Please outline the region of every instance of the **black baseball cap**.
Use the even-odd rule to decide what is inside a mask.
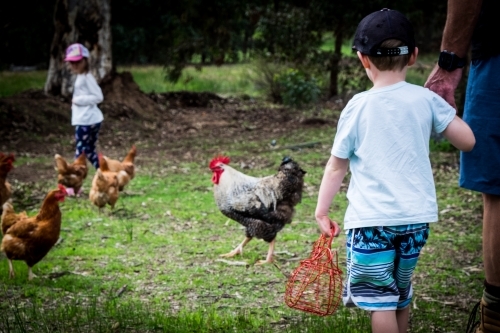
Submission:
[[[414,30],[412,24],[403,14],[398,11],[385,8],[372,13],[362,19],[357,28],[352,46],[353,50],[358,51],[363,54],[371,56],[395,56],[413,53],[415,46]],[[401,47],[391,48],[380,48],[380,44],[389,39],[396,39],[401,41],[405,44]]]

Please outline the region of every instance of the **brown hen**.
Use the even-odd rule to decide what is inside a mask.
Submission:
[[[111,159],[105,156],[104,157],[108,165],[110,171],[116,172],[117,174],[119,186],[119,190],[123,191],[124,187],[130,182],[130,180],[134,178],[135,174],[135,168],[134,164],[135,158],[137,153],[135,144],[133,145],[125,157],[121,162],[117,160]]]
[[[9,277],[13,278],[15,275],[12,263],[13,260],[24,260],[28,266],[29,271],[28,277],[30,281],[35,276],[32,271],[32,267],[42,259],[56,243],[59,238],[60,232],[62,214],[59,208],[59,202],[62,202],[67,194],[66,190],[62,185],[58,185],[58,189],[52,190],[47,194],[37,215],[33,217],[27,217],[26,213],[15,214],[11,204],[7,203],[3,205],[4,211],[2,214],[2,230],[4,233],[1,245],[1,250],[5,252],[9,263]]]
[[[12,188],[10,184],[6,179],[7,175],[13,168],[13,163],[15,159],[13,154],[6,155],[0,152],[0,213],[1,215],[2,206],[10,197],[12,193]]]
[[[91,202],[99,208],[100,213],[102,209],[108,203],[113,209],[119,197],[118,184],[118,180],[117,173],[110,170],[106,161],[100,153],[99,155],[99,163],[100,167],[97,170],[92,182],[92,185],[89,194],[89,198]]]
[[[58,183],[63,185],[69,188],[73,188],[75,194],[78,194],[81,188],[83,183],[87,176],[88,170],[86,158],[83,152],[79,157],[75,159],[73,163],[69,164],[66,161],[61,155],[57,154],[54,156],[56,164],[56,169],[58,173]]]

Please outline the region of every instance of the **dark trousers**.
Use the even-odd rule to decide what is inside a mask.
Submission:
[[[96,145],[100,128],[102,123],[92,125],[77,125],[75,129],[76,148],[75,155],[75,159],[83,153],[85,153],[86,158],[89,160],[96,169],[99,168],[99,164],[98,155],[96,151]]]

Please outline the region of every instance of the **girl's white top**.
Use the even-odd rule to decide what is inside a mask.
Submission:
[[[78,74],[75,81],[72,102],[72,125],[91,125],[99,123],[103,121],[103,115],[101,111],[96,105],[103,101],[103,94],[93,75],[90,72],[85,74]]]

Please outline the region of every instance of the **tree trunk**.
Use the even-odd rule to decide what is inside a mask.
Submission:
[[[45,92],[49,94],[67,96],[72,94],[75,76],[71,74],[64,60],[66,47],[74,43],[81,43],[90,50],[89,63],[90,70],[99,83],[107,74],[112,73],[111,34],[111,13],[110,0],[56,0],[54,19],[55,31],[50,51],[50,61],[47,79],[45,85]]]
[[[338,96],[338,78],[340,69],[339,64],[342,56],[341,51],[343,40],[344,32],[344,28],[343,23],[341,20],[337,25],[335,31],[334,29],[335,45],[334,52],[330,60],[330,76],[329,97]]]

